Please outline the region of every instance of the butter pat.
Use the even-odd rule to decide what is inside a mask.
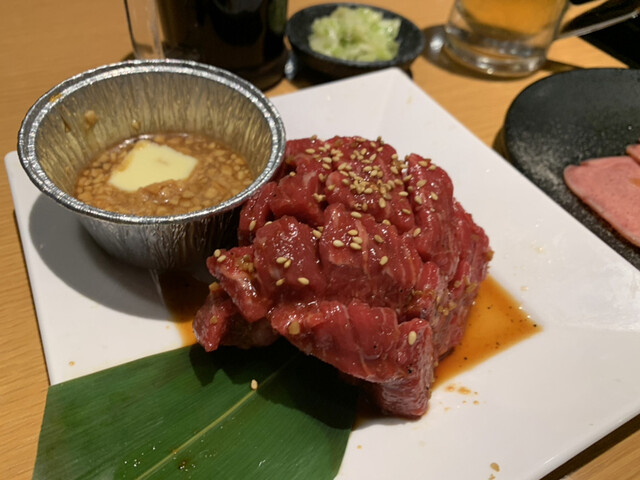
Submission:
[[[127,155],[120,166],[115,169],[109,179],[109,183],[119,189],[130,192],[151,184],[171,180],[179,180],[186,179],[191,173],[198,162],[196,158],[181,153],[168,146],[158,144],[145,140],[140,140]]]

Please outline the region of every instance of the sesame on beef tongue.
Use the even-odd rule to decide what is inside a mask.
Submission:
[[[426,411],[436,360],[460,342],[469,309],[486,274],[491,253],[487,237],[453,198],[453,187],[446,172],[416,154],[401,160],[389,144],[355,137],[335,137],[327,141],[312,138],[288,141],[281,176],[268,184],[242,207],[238,235],[240,246],[226,251],[217,251],[206,263],[219,283],[198,313],[194,326],[197,340],[209,351],[221,344],[264,345],[282,335],[302,351],[317,357],[360,381],[372,400],[386,413],[410,417],[420,416]]]

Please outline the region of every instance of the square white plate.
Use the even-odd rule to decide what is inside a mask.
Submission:
[[[408,422],[391,419],[366,424],[352,432],[339,479],[468,479],[473,478],[538,479],[640,412],[640,272],[598,239],[447,113],[400,71],[392,69],[308,89],[273,99],[285,122],[288,138],[342,135],[380,136],[402,155],[414,152],[430,158],[447,170],[454,182],[456,196],[488,234],[495,253],[490,272],[518,300],[543,331],[456,377],[453,381],[477,393],[472,403],[459,394],[440,387],[433,392],[429,411],[420,421]],[[51,383],[56,383],[151,354],[182,346],[182,340],[148,273],[115,262],[98,249],[70,214],[39,193],[23,172],[15,151],[5,158]],[[501,467],[498,473],[490,467],[493,462]]]

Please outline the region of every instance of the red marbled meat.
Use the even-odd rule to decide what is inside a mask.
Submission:
[[[267,345],[281,335],[306,354],[313,355],[360,381],[372,400],[386,413],[409,417],[425,414],[437,361],[460,342],[479,283],[485,278],[492,253],[487,236],[453,197],[453,188],[449,175],[430,161],[414,154],[400,160],[394,149],[383,142],[350,137],[336,137],[326,141],[315,138],[288,141],[280,175],[249,200],[242,209],[238,231],[239,247],[216,251],[206,264],[218,281],[194,320],[195,336],[208,352],[222,345],[254,346]]]
[[[640,203],[640,163],[630,156],[615,156],[588,160],[578,165],[571,165],[565,168],[564,173],[565,182],[571,191],[605,220],[626,239],[635,245],[640,246],[640,211],[638,207]],[[629,146],[627,153],[638,155],[638,150]]]

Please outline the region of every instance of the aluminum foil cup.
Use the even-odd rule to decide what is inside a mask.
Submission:
[[[234,218],[240,205],[270,179],[281,163],[285,146],[285,130],[280,116],[270,101],[253,85],[222,69],[194,62],[174,60],[135,60],[105,66],[79,74],[61,83],[42,96],[29,110],[19,130],[18,152],[22,165],[32,181],[42,192],[73,212],[95,240],[109,253],[125,262],[150,269],[165,270],[187,267],[200,261],[235,234]],[[79,173],[98,153],[129,138],[144,133],[183,132],[207,134],[245,156],[256,179],[247,189],[229,200],[204,210],[175,216],[146,217],[109,212],[83,203],[73,196],[74,186]]]

